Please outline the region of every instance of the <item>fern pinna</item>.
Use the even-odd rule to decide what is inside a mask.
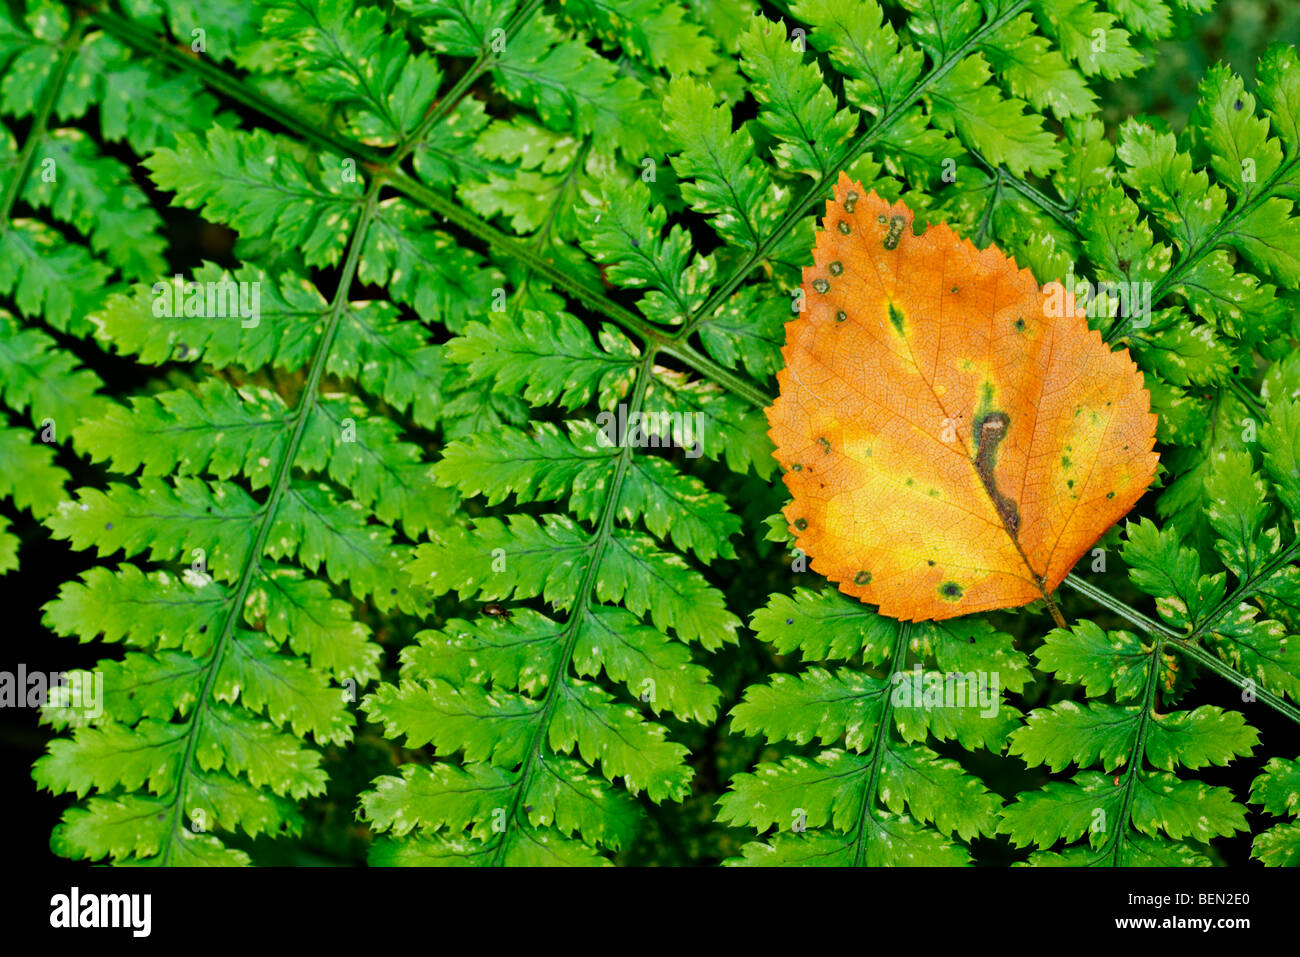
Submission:
[[[1270,865],[1300,862],[1293,753],[1254,729],[1264,708],[1297,721],[1296,578],[1300,369],[1293,357],[1300,68],[1293,46],[1270,47],[1250,84],[1222,64],[1207,71],[1187,127],[1103,114],[1105,84],[1131,81],[1211,4],[1203,0],[1136,4],[1089,0],[813,0],[663,4],[640,0],[256,0],[118,0],[0,4],[0,342],[5,521],[98,554],[101,563],[61,587],[43,613],[52,633],[130,646],[96,666],[107,688],[102,716],[56,696],[42,714],[57,733],[34,771],[40,787],[77,796],[52,839],[59,855],[125,863],[249,863],[278,859],[265,838],[314,849],[323,805],[341,800],[366,828],[372,864],[963,864],[993,858],[1033,864],[1213,864],[1252,804],[1270,815],[1253,833],[1254,857]],[[792,547],[767,421],[787,323],[807,306],[801,280],[822,210],[840,173],[1052,281],[1146,284],[1149,309],[1097,309],[1091,325],[1138,362],[1156,414],[1162,473],[1133,516],[1065,581],[1066,627],[1052,628],[1040,609],[901,623],[835,592]],[[238,233],[232,256],[201,263],[170,244],[169,225],[199,217]],[[97,373],[126,362],[152,379],[123,399]],[[1213,783],[1212,764],[1259,768],[1248,790]],[[1217,685],[1241,689],[1241,708],[1198,702]],[[16,565],[19,541],[0,528],[0,571]]]

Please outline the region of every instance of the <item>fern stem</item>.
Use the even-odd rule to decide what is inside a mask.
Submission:
[[[953,55],[915,83],[905,96],[852,144],[831,168],[845,168],[862,155],[938,82],[988,36],[1016,17],[1028,7],[1028,0],[1016,0],[997,18],[980,25]],[[830,190],[834,176],[829,173],[819,178],[787,212],[770,235],[757,244],[755,248],[701,306],[677,335],[678,339],[686,340],[715,312],[756,266],[766,258],[770,252]]]
[[[659,347],[660,352],[672,356],[707,378],[712,380],[758,408],[765,408],[771,405],[773,400],[767,393],[753,385],[744,378],[731,372],[686,343],[672,342]]]
[[[62,41],[62,50],[58,63],[43,90],[22,151],[3,195],[0,199],[0,231],[7,229],[13,209],[17,202],[27,181],[35,161],[35,153],[43,138],[73,62],[78,54],[84,30],[84,20],[79,19]]]
[[[370,171],[412,199],[432,210],[457,227],[485,242],[505,258],[518,260],[529,269],[538,272],[576,299],[647,341],[657,344],[666,340],[664,332],[611,300],[598,290],[564,272],[522,240],[505,234],[463,207],[402,172],[383,163],[376,163]]]
[[[371,173],[415,201],[438,214],[458,228],[488,244],[498,255],[518,260],[581,303],[643,340],[648,348],[657,349],[689,364],[700,374],[761,409],[771,404],[772,399],[756,386],[703,355],[697,349],[619,305],[599,291],[561,269],[519,239],[507,235],[452,200],[445,197],[397,168],[406,143],[387,157],[365,145],[338,134],[325,131],[283,109],[247,83],[203,61],[185,55],[130,22],[98,10],[91,15],[96,24],[135,49],[159,57],[171,65],[193,73],[209,87],[270,118],[324,150],[361,159]]]
[[[1260,190],[1244,203],[1239,203],[1225,215],[1208,238],[1196,248],[1185,253],[1154,287],[1151,299],[1153,306],[1159,302],[1183,276],[1220,245],[1222,238],[1234,228],[1240,220],[1248,216],[1274,195],[1273,189],[1280,182],[1287,182],[1300,168],[1300,154],[1290,161],[1282,163]],[[1103,337],[1108,344],[1128,334],[1128,322],[1131,317],[1123,316]]]
[[[468,211],[403,173],[384,166],[378,166],[371,171],[405,194],[442,215],[456,226],[476,236],[505,256],[519,261],[530,270],[538,272],[561,289],[632,334],[640,338],[648,351],[659,351],[689,365],[698,373],[759,408],[770,406],[772,399],[763,390],[708,358],[688,343],[679,340],[609,299],[603,294],[565,272],[521,240],[506,235]]]
[[[1263,585],[1278,571],[1300,555],[1300,538],[1267,562],[1248,580],[1239,582],[1237,589],[1225,597],[1213,611],[1201,622],[1196,625],[1187,640],[1194,641],[1200,638],[1219,621],[1222,617],[1262,589]]]
[[[347,307],[350,288],[358,266],[365,236],[376,208],[380,186],[380,180],[372,180],[363,202],[362,212],[355,226],[333,301],[313,357],[308,378],[293,414],[294,428],[280,460],[263,509],[263,517],[246,559],[232,600],[225,615],[221,630],[207,666],[203,689],[198,697],[190,724],[185,754],[180,766],[176,795],[172,803],[172,822],[160,862],[165,866],[170,862],[184,807],[184,800],[200,733],[212,699],[212,692],[225,653],[231,640],[249,589],[260,566],[260,561],[281,501],[288,488],[293,466],[319,393],[319,386],[335,336]]]
[[[860,867],[865,847],[866,824],[870,820],[886,744],[892,725],[893,695],[887,690],[884,696],[872,751],[871,772],[863,793],[856,834],[853,866]],[[910,636],[911,622],[901,621],[898,626],[898,636],[894,649],[887,681],[892,681],[894,675],[900,673],[906,656]]]
[[[203,58],[185,54],[161,37],[144,30],[132,22],[103,9],[96,9],[89,14],[95,24],[125,44],[144,54],[154,56],[182,72],[190,73],[209,88],[272,120],[321,149],[343,155],[349,155],[368,163],[380,163],[384,157],[376,149],[336,133],[329,132],[283,108],[244,80],[226,72]]]
[[[593,144],[591,137],[585,137],[566,170],[563,180],[555,190],[556,200],[552,202],[543,223],[529,240],[529,246],[535,247],[537,254],[541,257],[549,239],[565,193],[572,185],[578,172],[584,166]],[[532,272],[525,269],[516,293],[521,302],[525,299],[525,295]]]
[[[1071,573],[1067,575],[1063,582],[1077,592],[1084,595],[1153,637],[1160,638],[1177,637],[1176,633],[1160,623],[1146,616],[1087,581]]]
[[[1181,639],[1165,639],[1165,644],[1181,654],[1196,661],[1237,687],[1249,691],[1252,695],[1300,726],[1300,710],[1277,695],[1260,686],[1253,680],[1242,675],[1230,666],[1202,647]]]
[[[1300,725],[1300,710],[1237,671],[1195,642],[1209,625],[1201,625],[1189,636],[1180,636],[1161,624],[1150,619],[1091,584],[1073,575],[1068,575],[1064,582],[1109,610],[1124,618],[1164,644],[1199,663],[1239,688],[1250,688],[1255,697],[1296,723]],[[1213,620],[1240,604],[1238,597],[1248,594],[1247,588],[1243,588],[1225,600],[1209,620]],[[1300,548],[1299,544],[1292,548],[1284,561],[1260,577],[1266,578],[1281,565],[1287,564]]]
[[[987,170],[997,176],[999,184],[1007,186],[1018,192],[1036,206],[1063,225],[1074,230],[1074,216],[1072,210],[1053,201],[1042,192],[1000,166],[994,164],[977,151],[972,149],[969,154]]]
[[[1245,406],[1254,414],[1263,418],[1267,418],[1267,410],[1256,395],[1249,390],[1239,379],[1230,378],[1227,383],[1228,387]]]
[[[388,158],[388,163],[394,168],[398,168],[406,156],[422,142],[432,128],[454,109],[473,85],[497,58],[489,46],[481,50],[479,55],[448,93],[444,95]],[[508,45],[542,5],[542,0],[527,0],[504,27],[504,43]]]
[[[1154,707],[1159,678],[1159,665],[1163,651],[1164,639],[1159,637],[1152,648],[1139,719],[1139,727],[1130,753],[1128,767],[1125,777],[1123,802],[1114,834],[1111,856],[1112,866],[1120,866],[1120,853],[1128,830],[1134,790],[1145,751],[1145,741]]]
[[[1003,177],[1001,168],[997,168],[994,172],[993,190],[985,206],[974,242],[975,246],[982,249],[984,241],[988,233],[988,229],[993,211],[1001,197]]]
[[[525,755],[509,810],[506,815],[507,827],[512,826],[523,798],[528,789],[535,764],[540,758],[540,750],[556,700],[565,685],[572,654],[591,601],[603,554],[612,535],[617,508],[634,449],[622,435],[620,450],[592,540],[590,558],[567,622],[563,648],[550,674],[541,716]],[[647,352],[640,365],[628,407],[628,422],[641,412],[648,387],[652,378],[654,353]],[[499,866],[508,841],[504,833],[493,852],[492,865]]]

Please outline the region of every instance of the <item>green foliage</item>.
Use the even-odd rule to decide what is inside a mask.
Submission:
[[[757,636],[787,654],[798,651],[807,659],[843,661],[835,672],[812,666],[796,675],[777,675],[767,684],[750,687],[731,715],[734,731],[763,735],[769,743],[786,741],[803,746],[816,738],[824,748],[810,759],[797,753],[736,777],[720,804],[721,821],[776,832],[768,841],[745,845],[742,861],[751,865],[818,864],[829,866],[944,866],[970,863],[969,840],[996,832],[1001,801],[973,774],[927,745],[928,739],[1002,753],[1010,730],[1020,724],[1020,713],[1001,698],[1002,690],[1020,691],[1029,678],[1028,663],[1009,637],[974,617],[943,624],[908,624],[881,617],[839,594],[798,589],[792,599],[779,595],[755,614],[752,625]]]
[[[1273,755],[1265,721],[1300,721],[1300,377],[1294,307],[1300,284],[1300,61],[1292,46],[1269,47],[1249,83],[1226,64],[1207,65],[1190,116],[1104,115],[1109,89],[1146,83],[1160,42],[1185,37],[1209,3],[1076,0],[797,0],[780,4],[567,0],[218,0],[119,0],[80,7],[30,0],[0,7],[0,573],[19,566],[21,537],[45,533],[95,561],[43,607],[53,634],[125,646],[76,678],[104,677],[101,715],[60,690],[41,713],[55,735],[33,771],[38,785],[70,800],[51,843],[58,855],[117,863],[236,865],[336,855],[340,832],[359,825],[370,864],[1218,864],[1224,838],[1252,829],[1247,803],[1271,816],[1250,833],[1256,860],[1300,864],[1296,761]],[[1050,280],[1148,284],[1149,299],[1099,299],[1093,326],[1141,366],[1159,419],[1160,486],[1066,583],[1070,627],[1048,629],[1038,607],[935,623],[897,623],[839,595],[790,554],[765,416],[820,208],[840,170]],[[237,234],[234,246],[176,239],[200,220]],[[1218,783],[1217,767],[1240,770],[1253,787]]]

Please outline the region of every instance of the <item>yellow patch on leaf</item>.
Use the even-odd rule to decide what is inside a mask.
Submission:
[[[980,251],[941,223],[914,237],[913,215],[902,203],[890,204],[842,175],[815,241],[814,264],[803,271],[805,309],[787,328],[779,397],[766,413],[791,500],[784,513],[813,569],[887,616],[910,620],[940,619],[1046,599],[1099,536],[1135,504],[1155,476],[1155,420],[1143,379],[1126,350],[1111,352],[1059,284],[1043,287],[994,246]]]

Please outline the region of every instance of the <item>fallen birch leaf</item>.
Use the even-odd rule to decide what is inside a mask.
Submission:
[[[787,327],[779,396],[766,414],[792,499],[784,514],[813,569],[889,617],[911,620],[939,619],[1044,600],[1059,619],[1051,594],[1098,537],[1133,506],[1152,481],[1158,457],[1153,450],[1156,421],[1141,375],[1125,350],[1113,353],[1087,324],[1082,308],[1056,285],[1043,286],[995,247],[979,250],[941,223],[914,237],[912,213],[902,203],[890,204],[842,175],[815,241],[814,264],[804,270],[805,309]]]

